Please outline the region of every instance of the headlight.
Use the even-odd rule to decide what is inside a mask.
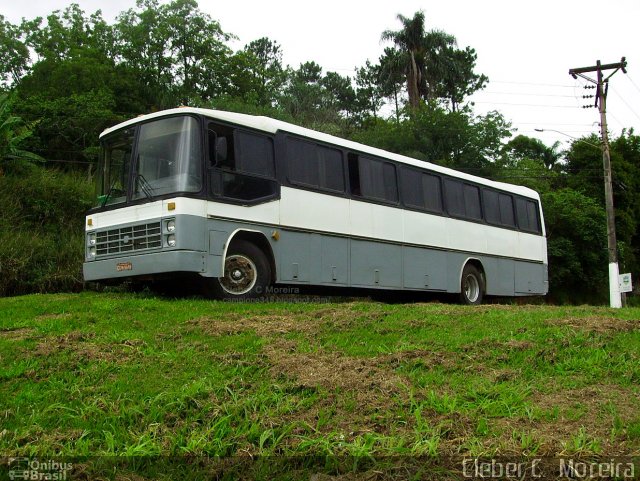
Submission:
[[[166,230],[169,232],[174,232],[175,230],[175,220],[169,220],[166,225]]]
[[[176,242],[175,235],[173,234],[167,236],[167,245],[170,247],[174,247],[176,246]]]
[[[94,247],[89,247],[88,251],[89,257],[95,257],[96,255],[96,248]]]
[[[92,233],[88,234],[88,244],[91,246],[95,246],[96,244],[96,235],[95,233]]]

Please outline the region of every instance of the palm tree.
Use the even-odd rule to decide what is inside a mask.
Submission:
[[[401,52],[403,56],[402,61],[404,71],[406,76],[407,88],[409,99],[409,104],[413,109],[419,106],[421,95],[420,87],[423,80],[423,74],[425,43],[425,31],[424,27],[425,17],[423,11],[417,11],[411,19],[399,14],[397,16],[398,20],[402,23],[403,29],[396,31],[387,30],[382,33],[381,38],[382,41],[392,41]]]
[[[456,40],[454,36],[438,30],[425,31],[425,16],[423,11],[417,11],[411,19],[399,14],[397,17],[404,27],[397,31],[386,30],[381,34],[381,41],[393,41],[400,54],[400,61],[399,65],[406,77],[408,97],[410,107],[415,108],[419,106],[421,98],[428,100],[435,100],[439,95],[442,82],[447,79],[453,69],[450,52],[455,51]]]

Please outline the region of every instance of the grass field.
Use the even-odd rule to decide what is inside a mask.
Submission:
[[[141,294],[85,293],[64,295],[40,295],[0,299],[0,455],[87,457],[82,468],[90,473],[101,470],[97,456],[151,456],[155,459],[197,459],[192,469],[209,469],[201,456],[228,459],[270,459],[269,467],[252,477],[268,479],[278,469],[295,479],[294,472],[357,476],[376,471],[374,466],[356,460],[440,458],[460,456],[603,456],[640,455],[640,309],[511,305],[461,306],[435,303],[389,304],[366,301],[236,304],[193,299],[169,300]],[[177,479],[174,472],[157,462],[143,467],[126,465],[133,478],[114,471],[100,473],[110,479]],[[290,464],[277,467],[277,460],[296,459],[298,472]]]

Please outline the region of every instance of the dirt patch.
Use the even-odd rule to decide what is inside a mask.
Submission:
[[[548,324],[556,326],[564,326],[582,331],[600,333],[623,332],[627,332],[635,330],[640,330],[640,320],[628,320],[604,316],[586,316],[584,317],[571,317],[559,319],[555,319],[547,321]]]
[[[419,362],[425,367],[442,366],[448,368],[454,368],[457,364],[456,358],[460,357],[453,353],[424,350],[418,349],[419,350],[401,351],[378,357],[382,362],[395,368],[404,363],[411,362]]]
[[[100,343],[94,342],[95,334],[74,331],[64,335],[47,337],[37,344],[35,349],[31,352],[36,356],[40,356],[45,357],[57,354],[64,351],[71,352],[79,359],[85,361],[98,361],[121,362],[128,360],[140,350],[145,344],[143,340],[126,340],[121,343],[117,344]]]
[[[622,431],[613,432],[615,424],[626,425],[628,421],[636,420],[640,413],[640,396],[636,391],[613,385],[598,385],[575,389],[563,389],[559,387],[544,393],[539,392],[532,394],[531,401],[533,406],[548,413],[555,412],[554,416],[547,419],[504,418],[495,420],[496,424],[501,427],[504,433],[503,439],[512,444],[511,449],[514,453],[522,452],[522,445],[518,443],[517,437],[509,434],[524,433],[539,445],[537,455],[559,455],[574,454],[581,449],[588,451],[597,448],[601,450],[601,455],[614,455],[619,456],[633,452],[638,447],[628,446]]]
[[[217,336],[234,335],[249,331],[255,331],[258,336],[271,336],[295,332],[312,335],[317,333],[324,329],[344,329],[353,325],[357,320],[353,314],[357,314],[350,309],[338,308],[326,308],[315,311],[297,312],[276,315],[270,314],[248,314],[231,313],[225,314],[223,318],[206,316],[187,321],[187,325],[200,330],[208,335]]]
[[[579,405],[593,416],[584,416],[584,422],[596,422],[595,415],[604,412],[612,415],[612,408],[622,420],[636,419],[640,414],[640,393],[615,385],[596,385],[577,389],[563,390],[561,387],[545,393],[537,393],[533,395],[532,402],[539,407],[545,409],[558,408],[561,413]]]
[[[386,366],[385,359],[380,357],[364,358],[349,357],[337,352],[330,353],[322,350],[311,352],[297,352],[295,343],[283,341],[271,344],[265,347],[265,352],[270,362],[272,376],[277,377],[283,374],[295,380],[305,387],[321,387],[331,390],[340,389],[354,391],[360,397],[376,393],[384,396],[399,392],[401,384],[406,383],[404,379]]]
[[[8,339],[16,341],[28,339],[30,337],[34,330],[33,328],[25,327],[17,327],[13,328],[4,328],[0,329],[0,336],[4,339]]]

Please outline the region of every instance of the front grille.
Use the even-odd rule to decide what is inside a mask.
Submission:
[[[116,254],[155,248],[160,248],[162,242],[160,222],[149,223],[132,226],[113,229],[96,233],[96,255],[99,256]]]

